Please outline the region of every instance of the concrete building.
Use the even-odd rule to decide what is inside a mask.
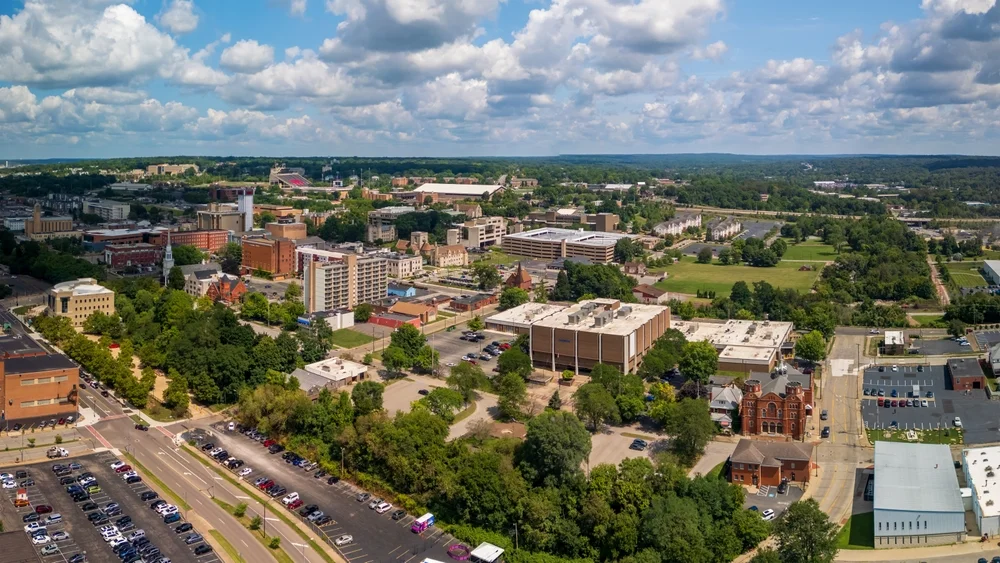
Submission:
[[[197,221],[198,229],[203,230],[224,230],[239,233],[245,231],[244,224],[244,214],[237,207],[230,204],[225,204],[214,202],[208,204],[208,209],[197,212]]]
[[[300,249],[296,252],[302,254],[304,303],[307,313],[337,309],[352,309],[362,303],[372,303],[387,296],[388,277],[388,264],[386,259],[378,255],[367,255],[310,249]]]
[[[744,383],[741,415],[741,432],[747,436],[757,435],[788,436],[796,440],[801,440],[806,430],[806,420],[811,412],[813,403],[813,392],[811,376],[797,373],[766,373],[752,373]]]
[[[366,228],[366,242],[387,241],[392,241],[398,238],[395,225],[395,221],[400,217],[407,214],[416,212],[415,207],[409,206],[391,206],[374,210],[369,212]]]
[[[718,217],[708,222],[706,229],[706,240],[722,241],[734,237],[742,231],[742,223],[733,217]]]
[[[904,354],[906,350],[905,336],[903,331],[887,330],[885,332],[883,348],[883,353],[889,355],[899,355]]]
[[[301,389],[310,395],[318,394],[323,388],[334,389],[364,380],[368,369],[364,364],[338,358],[330,358],[304,366],[293,371],[291,375],[297,377]]]
[[[435,266],[443,268],[452,267],[464,267],[469,265],[469,256],[466,248],[462,245],[434,246],[427,254],[430,263]]]
[[[965,509],[949,445],[876,441],[874,457],[874,523],[875,549],[960,543],[966,540]]]
[[[994,446],[965,449],[962,453],[962,466],[966,484],[972,491],[972,511],[976,519],[980,534],[988,534],[991,538],[1000,534],[1000,489],[997,485],[996,473],[1000,468],[1000,447]]]
[[[502,241],[502,248],[506,253],[543,259],[551,259],[573,257],[583,257],[598,263],[608,263],[614,259],[614,248],[618,241],[624,238],[631,238],[631,234],[601,233],[552,228],[543,228],[505,236]]]
[[[809,481],[814,448],[810,443],[784,442],[769,442],[745,439],[741,439],[729,459],[731,464],[730,482],[755,487],[780,485],[783,481],[805,483]]]
[[[528,213],[526,222],[534,226],[561,227],[571,227],[575,225],[585,225],[591,230],[601,232],[615,232],[620,224],[620,219],[618,215],[610,213],[604,213],[588,214],[576,208],[565,208],[553,210]]]
[[[41,205],[37,203],[34,205],[32,218],[24,223],[24,234],[33,240],[45,240],[53,238],[66,237],[71,237],[78,238],[81,234],[73,232],[73,222],[72,217],[64,216],[53,216],[43,217],[41,211]]]
[[[130,211],[130,204],[107,200],[97,200],[95,201],[83,201],[83,213],[98,215],[105,221],[120,221],[128,219]]]
[[[383,255],[387,262],[389,277],[395,279],[403,279],[411,277],[423,271],[423,258],[419,255],[412,255],[397,253]]]
[[[657,224],[653,229],[653,233],[658,236],[663,237],[668,235],[675,236],[679,236],[686,232],[689,228],[700,228],[702,224],[702,216],[698,213],[693,214],[679,214],[667,221]]]
[[[290,222],[272,222],[265,225],[265,229],[269,232],[276,238],[283,238],[293,240],[300,240],[308,237],[306,223]]]
[[[582,302],[555,312],[533,322],[530,329],[531,357],[534,365],[555,371],[570,369],[577,373],[588,371],[598,363],[612,365],[626,374],[635,371],[654,342],[670,327],[670,310],[666,306],[635,304],[625,305],[615,299],[595,299]]]
[[[982,270],[983,277],[988,281],[990,285],[1000,285],[1000,260],[985,260]]]
[[[502,217],[481,217],[476,219],[471,219],[463,223],[460,228],[461,232],[461,239],[459,243],[468,248],[484,248],[499,244],[506,232],[507,220]],[[456,244],[451,241],[448,241],[449,245]]]
[[[285,277],[295,272],[295,245],[293,241],[286,239],[273,239],[258,238],[254,239],[243,239],[242,244],[242,270],[249,272],[262,271],[267,272],[276,277]]]
[[[489,199],[499,191],[503,189],[503,186],[497,185],[425,183],[413,190],[421,204],[426,196],[431,196],[434,201],[447,203],[470,199]]]
[[[530,302],[495,314],[485,319],[486,328],[489,330],[514,334],[518,335],[530,333],[531,326],[537,321],[563,310],[566,306],[554,304]]]
[[[321,323],[325,323],[331,330],[338,330],[353,327],[355,323],[353,310],[345,309],[333,309],[335,310],[319,311],[309,315],[309,324],[314,325]]]
[[[674,320],[671,327],[681,331],[689,342],[708,340],[719,350],[719,370],[739,372],[747,374],[753,371],[768,373],[772,371],[782,358],[781,348],[790,338],[793,327],[791,322],[729,320],[724,322]]]
[[[130,245],[108,245],[104,247],[104,262],[111,270],[119,272],[135,268],[135,269],[149,271],[155,266],[162,262],[164,253],[163,247],[146,243],[139,243]]]
[[[5,217],[3,220],[3,225],[5,229],[14,232],[23,232],[25,229],[25,222],[33,219],[30,217]]]
[[[947,361],[947,372],[952,384],[952,389],[957,390],[964,390],[983,389],[986,384],[986,379],[979,362],[978,358],[974,357],[968,358],[952,358]]]
[[[465,215],[467,219],[475,219],[483,216],[481,206],[476,203],[469,203],[455,202],[452,206],[453,210]]]
[[[146,175],[181,175],[189,170],[193,170],[195,174],[199,172],[198,166],[194,164],[165,164],[151,165],[146,167]]]
[[[96,311],[101,311],[108,315],[115,314],[115,293],[111,290],[99,285],[94,278],[82,278],[77,280],[68,281],[54,285],[48,292],[48,311],[51,315],[68,317],[74,326],[82,326],[90,314]]]

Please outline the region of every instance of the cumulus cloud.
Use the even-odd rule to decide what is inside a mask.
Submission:
[[[173,0],[157,17],[158,23],[165,28],[175,34],[185,34],[194,31],[197,27],[199,20],[199,16],[194,13],[194,4],[193,0]]]
[[[222,67],[235,72],[246,73],[253,73],[264,69],[274,60],[274,47],[259,44],[256,40],[241,40],[223,51],[219,62]]]

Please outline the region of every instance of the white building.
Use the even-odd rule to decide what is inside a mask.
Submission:
[[[505,550],[491,543],[483,542],[470,553],[469,560],[473,563],[497,563],[501,561]]]
[[[1000,285],[1000,260],[986,260],[984,263],[982,272],[984,277],[989,283],[991,285]]]
[[[388,272],[388,277],[395,279],[402,279],[411,277],[423,271],[423,259],[419,254],[411,255],[395,253],[382,255],[387,260]]]
[[[354,312],[347,309],[335,309],[333,310],[323,311],[315,313],[310,317],[311,324],[315,325],[320,323],[324,323],[332,330],[338,330],[354,326]]]
[[[342,386],[362,381],[365,377],[368,367],[363,364],[339,358],[330,358],[304,366],[299,369],[294,370],[291,375],[297,378],[301,389],[310,394],[318,393],[322,388],[335,389]]]
[[[499,243],[506,232],[507,220],[502,217],[495,216],[491,217],[481,217],[464,222],[459,229],[449,229],[447,245],[461,244],[467,248],[485,248]]]
[[[702,223],[702,218],[701,214],[680,214],[667,221],[658,224],[652,229],[655,235],[663,237],[668,235],[675,236],[679,236],[685,232],[688,228],[700,228]]]
[[[890,548],[961,543],[966,539],[965,510],[949,446],[941,444],[904,443],[877,441],[875,445],[874,466],[874,532],[876,548]]]
[[[387,296],[388,280],[388,262],[383,255],[363,255],[314,249],[296,249],[297,255],[301,255],[302,262],[304,301],[307,313],[345,308],[352,309],[361,303],[372,303]]]
[[[31,220],[31,217],[9,217],[5,218],[3,224],[6,229],[13,232],[23,232],[25,227],[25,222]]]
[[[130,211],[130,204],[107,200],[98,200],[96,201],[85,201],[83,204],[83,213],[98,215],[105,221],[120,221],[128,218]]]
[[[992,537],[1000,534],[1000,489],[996,475],[1000,468],[1000,447],[993,447],[972,448],[963,450],[962,455],[963,470],[966,481],[972,492],[972,510],[976,518],[980,534],[988,534]]]
[[[504,188],[500,185],[426,183],[413,190],[417,194],[433,195],[443,202],[449,202],[464,199],[475,199],[483,197],[485,194],[488,199],[496,193]]]

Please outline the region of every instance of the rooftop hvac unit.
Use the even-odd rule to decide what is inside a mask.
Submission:
[[[749,336],[745,336],[742,340],[742,342],[746,343],[750,341],[750,337]]]
[[[632,312],[632,308],[628,306],[623,306],[618,309],[618,316],[621,317],[627,317]]]
[[[577,324],[581,321],[582,317],[580,312],[575,312],[568,315],[568,324]]]

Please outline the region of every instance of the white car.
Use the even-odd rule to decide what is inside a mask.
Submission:
[[[122,461],[116,461],[109,465],[110,466],[112,470],[117,470],[117,469],[126,465],[126,463]]]
[[[45,530],[45,526],[38,522],[33,522],[24,526],[24,532],[30,534],[34,533],[40,530]]]
[[[177,511],[177,506],[170,504],[165,504],[156,508],[156,510],[159,514],[164,515],[169,512],[172,513]]]
[[[772,509],[766,509],[761,513],[762,520],[769,521],[774,520],[776,517],[775,511]]]
[[[353,536],[349,535],[345,535],[338,537],[335,541],[335,545],[339,547],[347,545],[353,542]]]
[[[17,485],[15,481],[9,480],[3,482],[2,487],[5,489],[13,489],[17,487]]]
[[[955,416],[953,420],[953,423],[955,427],[960,428],[962,427],[962,422],[960,418],[960,417]]]
[[[377,513],[381,514],[386,512],[392,509],[393,505],[390,503],[384,502],[379,504],[375,509]]]
[[[50,536],[53,541],[59,541],[66,540],[70,537],[68,533],[64,531],[57,531]]]
[[[893,364],[891,369],[892,369],[893,372],[897,372],[898,370],[898,365],[894,364]]]
[[[879,329],[875,328],[874,328],[870,330],[870,334],[878,334],[880,333]]]
[[[240,469],[238,473],[239,477],[245,477],[251,474],[253,470],[249,467],[245,467],[241,469]]]
[[[51,538],[47,535],[38,535],[32,537],[32,543],[35,545],[43,545],[47,544],[51,542]]]
[[[129,542],[123,536],[119,535],[109,541],[109,545],[112,549],[120,545]]]
[[[227,427],[228,431],[232,432],[233,431],[235,430],[235,423],[233,422],[229,422]]]
[[[299,494],[296,492],[292,492],[283,498],[281,502],[286,506],[291,503],[294,502],[300,498]]]
[[[160,510],[160,514],[165,517],[170,515],[175,514],[178,512],[178,508],[175,506],[171,506],[161,511]]]
[[[130,471],[121,475],[122,480],[126,480],[131,477],[138,476],[138,473],[135,471]]]
[[[13,474],[9,473],[0,473],[0,480],[5,481],[14,479],[15,477]]]

